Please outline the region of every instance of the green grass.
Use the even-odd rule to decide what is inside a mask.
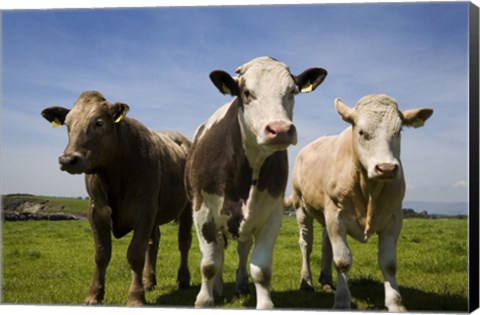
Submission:
[[[13,304],[46,304],[81,305],[91,282],[93,270],[93,242],[88,222],[81,221],[44,221],[4,222],[3,227],[3,256],[2,303]],[[406,306],[408,310],[451,311],[467,311],[468,296],[467,243],[467,220],[445,219],[406,219],[399,243],[397,280]],[[298,291],[301,260],[298,244],[298,230],[295,219],[286,217],[275,249],[272,285],[272,298],[276,308],[293,309],[330,309],[333,304],[333,294],[321,292],[316,279],[319,275],[321,231],[320,225],[316,226],[314,252],[312,256],[312,269],[315,280],[315,292],[302,292]],[[147,302],[152,305],[192,307],[200,284],[199,262],[200,254],[195,235],[190,256],[190,268],[192,275],[192,288],[178,292],[175,287],[179,257],[176,241],[177,226],[172,223],[161,227],[162,234],[157,269],[157,289],[147,293]],[[361,244],[350,239],[349,244],[353,253],[353,266],[350,273],[350,284],[353,308],[365,310],[383,310],[383,284],[376,257],[378,239],[374,237],[366,244]],[[126,305],[130,274],[126,258],[126,251],[131,234],[122,239],[113,241],[113,255],[107,272],[105,305]],[[220,307],[235,308],[255,308],[254,285],[250,285],[251,294],[246,297],[236,297],[234,286],[237,259],[235,242],[230,242],[225,254],[224,278],[225,288],[225,299]]]

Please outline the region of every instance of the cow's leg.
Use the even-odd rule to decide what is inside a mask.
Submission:
[[[301,278],[301,282],[300,289],[308,291],[314,291],[312,279],[312,275],[310,265],[310,256],[312,251],[313,243],[313,217],[307,214],[303,208],[299,207],[296,211],[296,217],[300,235],[299,242],[302,258]]]
[[[322,247],[321,270],[319,281],[322,287],[325,292],[333,292],[335,289],[333,284],[332,269],[332,264],[333,258],[332,247],[326,228],[323,229]]]
[[[185,208],[182,212],[179,218],[178,243],[181,259],[180,266],[177,275],[177,287],[180,289],[186,289],[190,287],[190,274],[188,264],[188,254],[191,247],[192,239],[192,224],[193,226],[192,208],[190,203],[188,203]]]
[[[132,278],[128,293],[128,299],[127,306],[138,306],[146,303],[144,289],[142,280],[142,276],[145,263],[146,252],[154,224],[153,220],[151,218],[154,216],[144,215],[139,221],[136,228],[134,230],[133,236],[127,252],[127,259],[131,269]],[[148,212],[147,206],[140,208]]]
[[[201,270],[202,279],[200,291],[197,295],[195,302],[195,307],[207,307],[215,305],[215,300],[219,300],[223,295],[222,269],[223,259],[223,235],[218,233],[219,236],[215,242],[208,243],[204,240],[199,241],[202,254],[200,270]]]
[[[105,291],[105,280],[106,270],[111,257],[111,209],[107,206],[102,207],[95,205],[94,199],[90,199],[88,218],[91,227],[94,240],[95,260],[95,269],[92,283],[87,296],[84,301],[85,304],[90,305],[100,304],[104,297]]]
[[[244,241],[238,241],[237,247],[237,251],[239,258],[239,264],[236,275],[236,291],[238,295],[245,295],[249,294],[248,277],[247,264],[248,260],[248,256],[252,246],[253,241],[251,237]]]
[[[218,259],[217,240],[220,234],[217,230],[211,211],[202,204],[202,208],[194,213],[193,217],[201,252],[201,256],[200,269],[202,278],[200,290],[196,297],[195,303],[195,307],[208,307],[214,305],[214,295],[213,291],[215,277],[220,269],[220,260]]]
[[[333,259],[337,271],[338,279],[338,283],[335,295],[335,301],[334,308],[349,309],[351,306],[351,297],[347,282],[348,272],[352,265],[352,257],[346,241],[346,228],[340,215],[341,213],[341,209],[336,208],[333,203],[334,202],[328,201],[325,210],[326,227],[329,239],[332,247]]]
[[[384,278],[385,296],[385,305],[390,312],[405,312],[406,308],[403,304],[401,295],[397,286],[396,280],[397,258],[396,260],[397,241],[402,225],[402,221],[401,216],[398,215],[393,218],[387,228],[379,234],[378,262]]]
[[[273,303],[270,296],[270,289],[272,273],[273,251],[275,242],[277,238],[281,225],[283,213],[283,209],[282,208],[273,213],[263,226],[254,234],[254,240],[255,242],[250,261],[250,271],[256,290],[256,296],[257,300],[256,309],[270,309],[274,307]]]
[[[214,301],[217,303],[221,303],[223,300],[223,268],[224,258],[225,238],[223,233],[218,233],[217,237],[216,248],[216,266],[217,271],[214,279],[213,288]]]
[[[143,271],[143,285],[146,290],[153,290],[157,283],[156,280],[156,266],[159,244],[161,235],[160,232],[160,228],[157,226],[155,226],[152,231],[150,239],[147,248],[146,252],[145,263]]]

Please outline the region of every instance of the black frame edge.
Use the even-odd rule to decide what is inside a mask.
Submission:
[[[469,312],[472,312],[479,307],[479,218],[479,7],[470,2],[469,9],[469,149],[469,170],[470,175],[469,188]]]

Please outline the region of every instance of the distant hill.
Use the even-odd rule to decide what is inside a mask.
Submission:
[[[403,208],[408,208],[413,209],[418,213],[426,211],[431,215],[445,215],[449,216],[456,215],[468,215],[468,202],[435,202],[413,201],[403,201]]]
[[[85,218],[88,207],[88,201],[84,199],[80,198],[52,197],[44,196],[37,196],[29,194],[10,194],[1,196],[1,220],[13,221],[26,220],[75,220]]]

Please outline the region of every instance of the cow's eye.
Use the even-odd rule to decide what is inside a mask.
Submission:
[[[243,93],[245,98],[247,99],[251,98],[251,94],[249,90],[245,90]]]
[[[103,127],[105,123],[103,119],[97,119],[95,122],[94,126],[98,128]]]
[[[362,137],[366,140],[370,140],[371,137],[370,136],[368,133],[361,129],[360,129],[358,133],[360,137]]]

